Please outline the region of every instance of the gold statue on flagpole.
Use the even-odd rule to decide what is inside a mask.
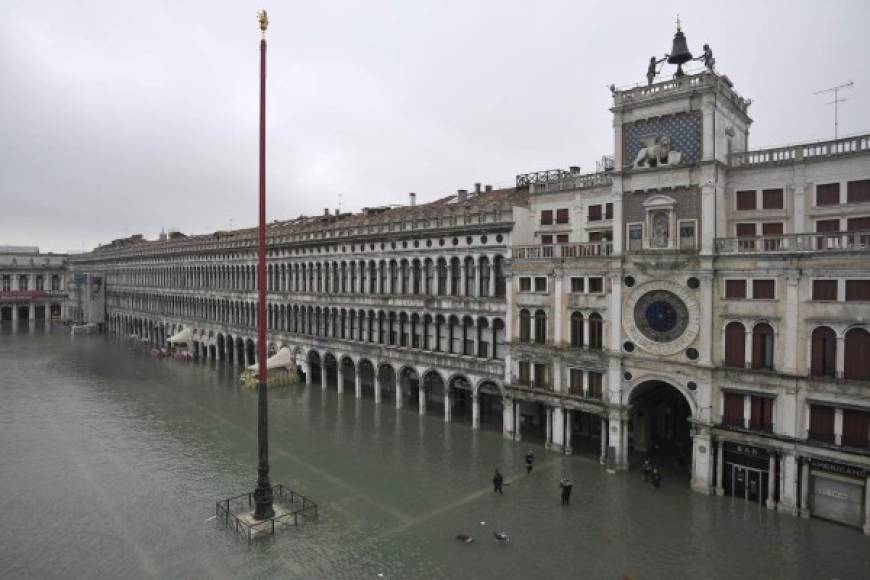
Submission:
[[[258,19],[263,36],[265,36],[266,31],[269,23],[267,13],[264,9],[258,12]]]

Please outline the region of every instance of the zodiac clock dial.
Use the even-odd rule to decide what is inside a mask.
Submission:
[[[684,334],[689,321],[689,314],[686,305],[680,297],[666,290],[652,290],[641,296],[634,306],[634,323],[638,330],[647,338],[658,343],[665,343],[672,342]]]

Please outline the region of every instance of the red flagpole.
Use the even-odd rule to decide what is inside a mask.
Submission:
[[[269,478],[268,443],[268,408],[267,391],[268,371],[266,361],[266,217],[265,209],[266,197],[265,170],[265,126],[266,48],[265,32],[268,22],[265,11],[261,11],[259,20],[263,36],[260,43],[260,106],[259,129],[259,220],[258,243],[258,365],[258,473],[257,488],[255,492],[255,519],[267,519],[274,516],[272,491]]]

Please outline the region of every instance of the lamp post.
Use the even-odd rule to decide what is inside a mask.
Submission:
[[[260,43],[260,105],[259,128],[259,220],[258,243],[258,383],[258,472],[257,487],[254,493],[255,501],[254,518],[258,520],[268,519],[274,516],[272,489],[269,477],[268,444],[268,407],[267,390],[268,372],[266,360],[266,242],[265,195],[265,91],[266,67],[266,42],[265,35],[268,24],[266,10],[259,12],[259,22],[262,35]]]

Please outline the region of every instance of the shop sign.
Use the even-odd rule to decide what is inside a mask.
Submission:
[[[867,476],[867,470],[860,468],[827,461],[813,459],[812,463],[812,467],[821,471],[862,479]]]
[[[728,452],[749,457],[761,459],[767,459],[769,455],[768,451],[764,449],[743,444],[727,442],[725,444],[725,448]]]
[[[28,291],[0,291],[0,300],[7,302],[25,302],[36,301],[45,299],[47,295],[45,291],[36,290]]]

